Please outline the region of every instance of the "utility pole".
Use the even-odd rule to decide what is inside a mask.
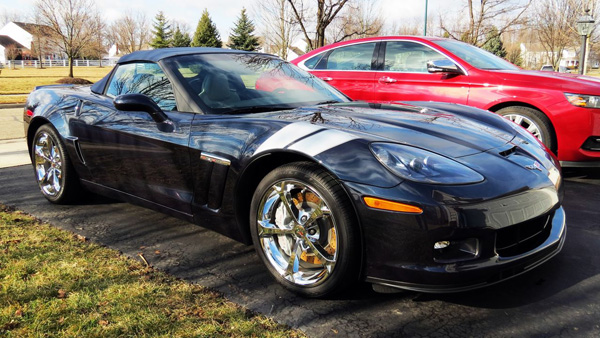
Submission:
[[[427,36],[427,24],[428,18],[427,20],[428,12],[428,0],[425,0],[425,5],[424,22],[424,31],[423,35],[426,36]]]

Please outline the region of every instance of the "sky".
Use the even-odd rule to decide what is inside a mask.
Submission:
[[[155,15],[162,10],[168,18],[187,23],[193,31],[204,9],[208,9],[211,18],[216,25],[222,38],[229,36],[233,24],[239,15],[242,7],[246,7],[252,19],[254,15],[255,0],[179,0],[175,1],[155,0],[104,0],[95,2],[103,18],[110,22],[118,18],[124,13],[131,11],[136,12],[141,11],[145,13],[149,20],[153,20]],[[409,20],[414,23],[417,19],[422,25],[425,8],[425,0],[379,0],[378,2],[387,24]],[[18,12],[28,16],[33,10],[34,0],[0,0],[0,12]],[[441,12],[447,11],[455,7],[461,0],[429,0],[429,16],[436,15]]]

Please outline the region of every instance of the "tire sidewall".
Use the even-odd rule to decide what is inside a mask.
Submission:
[[[53,127],[48,124],[45,124],[36,131],[33,140],[31,150],[31,156],[35,178],[39,188],[45,198],[53,203],[61,203],[67,200],[68,181],[69,169],[68,170],[70,164],[65,147],[57,131]],[[58,194],[54,195],[48,195],[40,188],[35,161],[35,147],[40,134],[45,132],[52,140],[57,147],[62,160],[62,172],[60,180],[61,184],[61,188]]]
[[[259,184],[252,198],[250,213],[251,236],[258,255],[273,277],[281,284],[289,290],[310,297],[321,297],[333,294],[344,289],[343,285],[357,279],[356,266],[360,266],[357,241],[355,232],[356,222],[346,213],[349,211],[348,206],[342,204],[350,201],[340,201],[340,196],[334,196],[327,185],[320,179],[297,169],[292,165],[287,165],[278,168],[267,175]],[[259,204],[265,193],[277,182],[284,180],[295,181],[313,188],[325,201],[329,208],[336,223],[336,231],[338,255],[334,269],[326,280],[315,286],[302,286],[294,284],[281,276],[277,270],[273,267],[263,251],[258,235],[257,220]]]

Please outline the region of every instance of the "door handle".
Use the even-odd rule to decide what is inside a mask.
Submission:
[[[322,80],[327,82],[333,80],[333,78],[329,77],[321,77]]]
[[[385,77],[381,77],[379,80],[380,83],[394,83],[398,81],[398,80],[395,79],[387,76],[383,76]]]

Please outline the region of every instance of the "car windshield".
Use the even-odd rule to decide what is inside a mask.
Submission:
[[[224,54],[199,54],[182,56],[168,59],[164,62],[183,79],[184,87],[200,102],[204,109],[217,114],[262,112],[272,110],[296,108],[302,106],[324,103],[346,102],[351,101],[338,91],[316,77],[296,67],[273,56],[258,54]]]
[[[441,41],[436,41],[436,43],[462,59],[477,68],[488,70],[518,70],[519,68],[511,63],[493,54],[481,49],[465,43],[453,40],[439,40]]]

